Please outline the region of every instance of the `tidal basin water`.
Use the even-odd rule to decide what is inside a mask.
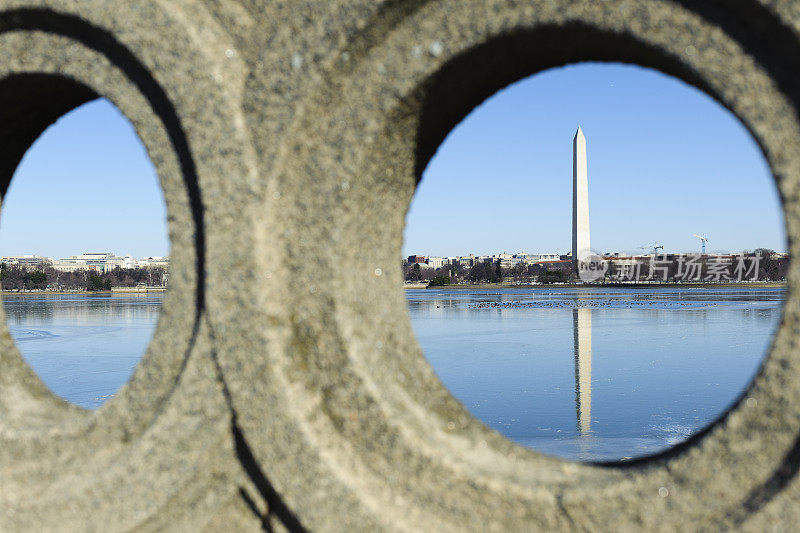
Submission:
[[[6,293],[1,296],[10,331],[25,360],[56,395],[87,409],[96,409],[128,381],[151,339],[161,309],[162,293],[116,295],[105,294],[74,294],[60,295],[34,294],[15,295]]]
[[[676,289],[558,288],[507,290],[408,290],[407,296],[413,328],[426,357],[446,387],[480,420],[517,443],[550,454],[574,460],[599,461],[624,459],[652,454],[682,441],[720,416],[742,393],[757,372],[780,320],[785,288],[688,288]]]
[[[780,288],[734,288],[632,289],[555,287],[538,289],[410,290],[406,292],[413,328],[430,364],[445,385],[476,417],[512,440],[545,453],[576,460],[603,461],[648,455],[678,443],[716,419],[743,391],[755,375],[779,322],[785,290]],[[71,295],[3,294],[3,302],[11,333],[27,362],[55,394],[86,409],[98,408],[130,378],[153,334],[162,303],[161,293],[140,295],[80,294]]]

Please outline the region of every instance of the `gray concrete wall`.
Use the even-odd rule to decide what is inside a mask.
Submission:
[[[0,175],[3,191],[25,149],[60,115],[100,94],[110,99],[132,120],[158,171],[170,215],[171,283],[155,336],[130,382],[105,407],[90,413],[55,399],[26,365],[0,319],[0,531],[245,530],[602,530],[791,529],[800,519],[800,324],[797,265],[792,265],[784,319],[759,376],[727,415],[692,440],[661,455],[624,464],[593,465],[564,462],[517,446],[480,424],[444,389],[424,359],[410,328],[398,262],[405,214],[423,168],[449,130],[477,104],[503,86],[539,70],[581,60],[626,61],[659,69],[707,91],[741,119],[765,152],[781,194],[791,252],[796,256],[800,218],[800,64],[800,8],[792,0],[721,0],[529,1],[471,0],[409,1],[103,0],[0,1]],[[345,274],[334,264],[356,265]]]

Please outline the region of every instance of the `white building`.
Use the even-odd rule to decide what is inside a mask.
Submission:
[[[52,261],[50,258],[34,255],[27,254],[20,256],[3,256],[0,260],[0,262],[4,263],[9,266],[21,268],[25,270],[38,270],[50,265]]]
[[[445,259],[441,257],[428,257],[427,262],[428,265],[432,268],[436,269],[440,268],[444,265],[445,261]]]
[[[80,271],[85,270],[89,271],[106,272],[106,262],[110,259],[114,257],[114,254],[109,252],[90,252],[82,254],[70,256],[69,258],[55,260],[52,265],[57,271],[68,272]]]
[[[108,272],[112,271],[117,268],[124,269],[133,269],[137,267],[137,262],[130,254],[125,256],[114,256],[109,258],[105,261],[104,268],[103,272]]]
[[[560,255],[558,254],[539,254],[538,259],[538,261],[556,261],[560,260]]]
[[[512,268],[512,263],[513,255],[506,252],[492,256],[492,262],[496,264],[496,262],[500,264],[501,268],[506,269]]]
[[[88,266],[85,260],[81,260],[72,258],[67,258],[65,259],[60,259],[52,261],[52,266],[56,271],[63,272],[71,272],[85,270],[89,270]]]
[[[458,263],[459,263],[461,267],[468,268],[474,266],[475,262],[475,258],[474,254],[470,254],[469,256],[462,256],[458,258]]]
[[[150,257],[144,258],[138,261],[130,255],[121,256],[117,256],[110,252],[103,252],[101,253],[86,253],[52,261],[52,266],[55,270],[63,272],[88,271],[94,271],[103,273],[110,272],[117,268],[125,269],[144,268],[166,268],[169,264],[169,257]]]
[[[137,268],[167,268],[169,265],[169,257],[156,256],[158,257],[149,257],[143,258],[137,261]]]

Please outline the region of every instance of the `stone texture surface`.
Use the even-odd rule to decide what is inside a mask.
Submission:
[[[26,366],[0,320],[0,531],[234,530],[565,530],[790,529],[800,518],[800,381],[798,267],[793,264],[783,322],[759,375],[731,412],[692,440],[665,453],[626,464],[577,465],[520,448],[482,425],[448,394],[425,362],[410,328],[398,264],[405,213],[422,170],[448,131],[484,98],[517,79],[546,68],[583,60],[626,61],[659,69],[707,91],[738,116],[763,148],[781,194],[791,252],[795,256],[800,228],[800,64],[800,15],[794,1],[571,0],[380,0],[163,0],[108,2],[104,0],[4,0],[0,2],[0,81],[2,191],[27,144],[58,116],[95,95],[107,96],[132,120],[158,170],[168,207],[172,255],[171,288],[153,341],[130,383],[98,412],[86,412],[55,399]],[[341,262],[355,266],[346,273],[335,267]]]

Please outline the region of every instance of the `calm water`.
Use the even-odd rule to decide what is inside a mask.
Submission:
[[[434,290],[407,291],[413,327],[426,356],[446,387],[479,419],[516,442],[537,450],[571,459],[607,460],[646,455],[676,444],[717,418],[753,379],[780,319],[785,289],[563,289],[442,291]]]
[[[14,295],[4,294],[2,298],[11,334],[25,359],[54,393],[84,408],[93,409],[99,407],[128,380],[152,337],[160,310],[163,295],[158,292],[139,295]]]
[[[478,418],[516,442],[543,452],[572,459],[608,460],[649,454],[681,441],[716,418],[742,392],[756,372],[779,321],[784,289],[559,289],[494,290],[409,290],[407,296],[413,327],[429,361],[448,389]],[[88,409],[97,408],[128,380],[153,334],[163,295],[104,295],[2,296],[11,332],[27,361],[57,395]]]

